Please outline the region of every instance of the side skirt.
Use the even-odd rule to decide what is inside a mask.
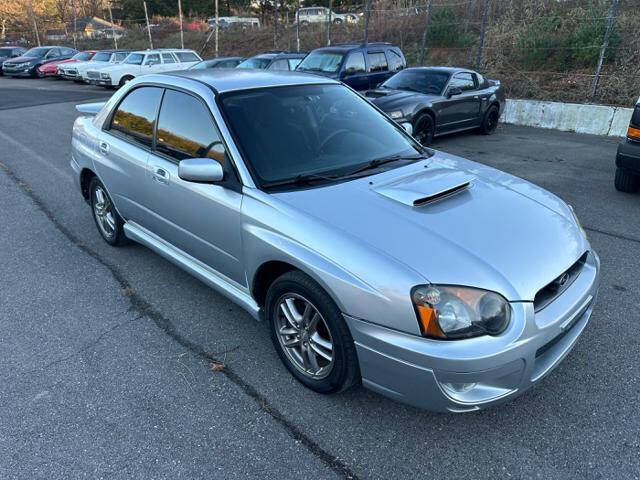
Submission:
[[[124,232],[128,238],[149,248],[219,292],[237,304],[251,314],[255,319],[260,320],[260,308],[253,298],[239,286],[205,264],[172,245],[146,229],[133,222],[129,221],[124,224]]]

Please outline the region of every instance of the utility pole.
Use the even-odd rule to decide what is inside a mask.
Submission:
[[[297,0],[296,3],[297,3],[296,8],[297,6],[296,15],[296,38],[297,50],[299,53],[300,49],[300,25],[299,16],[300,4],[300,0]]]
[[[278,19],[278,0],[274,0],[274,13],[273,17],[274,27],[274,34],[273,41],[274,49],[277,49],[277,41]]]
[[[38,29],[34,11],[33,9],[33,5],[30,4],[30,11],[32,18],[33,25],[36,38],[37,45],[41,47],[41,44]]]
[[[178,0],[179,19],[180,31],[181,48],[184,49],[183,25],[183,20],[181,4],[181,0]]]
[[[488,0],[483,0],[483,8],[482,17],[481,32],[479,42],[478,51],[475,64],[476,70],[481,69],[483,58],[483,54],[484,40],[487,27],[488,17]]]
[[[215,0],[215,57],[217,58],[219,55],[219,0]]]
[[[596,100],[599,80],[604,59],[609,43],[611,31],[615,20],[618,4],[618,0],[612,0],[607,20],[607,23],[603,41],[600,52],[594,79],[593,83],[591,100],[593,104]]]
[[[115,32],[111,4],[110,0],[108,3],[108,9],[110,17],[112,35],[115,49],[119,49],[118,48],[117,40]]]
[[[77,6],[75,1],[73,2],[74,16],[74,27],[73,36],[74,48],[77,48]]]
[[[424,64],[425,53],[428,33],[429,28],[432,14],[432,0],[428,0],[427,5],[427,10],[424,30],[423,32],[420,57],[420,66],[423,66]]]
[[[368,44],[368,34],[370,18],[372,0],[367,0],[366,6],[365,9],[365,15],[364,36],[364,45]]]
[[[332,0],[329,0],[329,8],[327,30],[327,46],[331,46],[331,36],[332,16]]]
[[[151,49],[153,49],[152,35],[151,34],[149,19],[146,1],[143,1],[146,23],[147,27],[148,35],[150,46]]]

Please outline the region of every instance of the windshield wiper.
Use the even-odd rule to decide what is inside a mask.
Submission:
[[[367,171],[376,169],[382,165],[398,161],[415,161],[424,159],[429,157],[425,155],[406,156],[408,155],[392,155],[389,156],[371,160],[366,164],[353,171],[341,176],[341,178],[350,177]]]
[[[338,176],[317,174],[300,174],[295,177],[271,182],[266,182],[261,185],[265,188],[269,188],[292,185],[307,185],[311,184],[316,181],[322,180],[327,181],[333,181],[339,178]]]

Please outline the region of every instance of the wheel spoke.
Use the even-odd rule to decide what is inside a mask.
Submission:
[[[297,323],[294,318],[289,306],[288,302],[284,302],[280,304],[280,307],[284,315],[288,322],[293,328],[297,329],[299,328]]]
[[[331,362],[332,358],[332,355],[324,351],[322,347],[321,347],[317,344],[311,341],[310,346],[313,351],[314,352],[322,357],[326,360],[330,362]]]
[[[296,335],[299,331],[299,329],[293,327],[289,328],[286,326],[282,326],[279,330],[279,334],[286,336]]]
[[[287,348],[293,348],[298,346],[301,344],[301,340],[299,338],[295,338],[291,340],[285,340],[283,343],[283,345]]]
[[[311,340],[315,343],[319,345],[323,348],[329,351],[332,351],[332,342],[323,338],[316,332],[315,331],[311,337]]]
[[[316,374],[320,370],[315,351],[308,345],[305,352],[308,358],[308,362],[313,370],[312,373]]]
[[[116,226],[115,227],[115,222],[113,216],[111,212],[107,212],[104,216],[104,221],[106,222],[106,226],[112,231],[114,231]]]
[[[320,316],[316,311],[309,322],[307,327],[310,332],[315,332],[317,327],[318,321],[320,320]]]

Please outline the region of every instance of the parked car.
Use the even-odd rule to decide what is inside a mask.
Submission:
[[[5,75],[16,76],[37,77],[37,68],[41,65],[47,62],[69,59],[78,52],[74,49],[61,46],[45,46],[43,47],[34,47],[25,52],[19,57],[4,61],[2,68]]]
[[[296,14],[296,21],[299,21],[302,26],[314,23],[327,23],[330,17],[333,24],[340,24],[344,22],[357,23],[360,18],[355,14],[350,13],[342,14],[336,13],[325,7],[305,7],[298,10]]]
[[[359,383],[390,397],[422,407],[453,412],[471,411],[509,400],[537,383],[566,357],[589,321],[598,289],[599,260],[571,208],[555,195],[508,173],[421,146],[398,125],[355,92],[336,81],[292,72],[231,71],[206,69],[143,76],[128,83],[105,104],[81,105],[73,128],[71,166],[79,190],[90,205],[98,231],[107,243],[115,246],[133,240],[148,247],[232,299],[256,318],[266,319],[276,351],[295,378],[316,392],[333,393]]]
[[[89,71],[95,72],[99,69],[120,63],[131,53],[131,50],[121,49],[116,50],[101,50],[93,56],[93,58],[87,62],[79,62],[72,65],[61,65],[58,69],[59,75],[63,78],[77,82],[93,83],[101,77],[97,76],[89,77]]]
[[[621,192],[632,193],[636,192],[640,186],[640,98],[639,98],[632,115],[627,132],[626,138],[619,144],[616,159],[615,188]]]
[[[389,43],[370,43],[365,46],[360,44],[344,44],[321,48],[314,50],[298,65],[297,70],[304,72],[316,74],[335,79],[340,80],[356,90],[362,91],[376,87],[395,73],[406,67],[406,60],[401,50]]]
[[[237,68],[244,69],[253,69],[276,70],[286,71],[287,70],[295,70],[298,65],[306,55],[306,52],[269,51],[252,57],[245,60],[238,65]]]
[[[100,78],[95,82],[99,85],[107,87],[120,87],[137,76],[168,71],[187,69],[203,60],[194,50],[182,49],[159,49],[157,50],[148,50],[132,52],[119,64],[114,65],[100,69]]]
[[[222,16],[224,17],[218,17],[218,22],[220,29],[235,28],[240,28],[243,30],[250,28],[260,28],[260,20],[255,17]],[[216,22],[216,17],[212,17],[207,20],[208,25],[211,29],[215,28]]]
[[[464,130],[479,129],[481,133],[489,135],[495,132],[499,118],[503,111],[505,103],[504,89],[499,81],[486,79],[478,73],[470,70],[447,67],[418,67],[404,70],[391,77],[378,88],[367,92],[365,96],[396,121],[412,131],[414,138],[424,145],[429,145],[435,136]]]
[[[0,76],[4,75],[3,74],[2,68],[4,61],[21,56],[27,49],[23,47],[13,46],[4,46],[0,48]]]
[[[234,68],[238,66],[241,62],[246,59],[243,57],[220,57],[201,61],[189,68],[197,70],[199,69],[218,68]]]
[[[58,69],[62,64],[70,64],[89,61],[96,53],[95,49],[76,53],[75,55],[68,59],[49,61],[36,68],[37,75],[41,78],[49,76],[59,76]]]

